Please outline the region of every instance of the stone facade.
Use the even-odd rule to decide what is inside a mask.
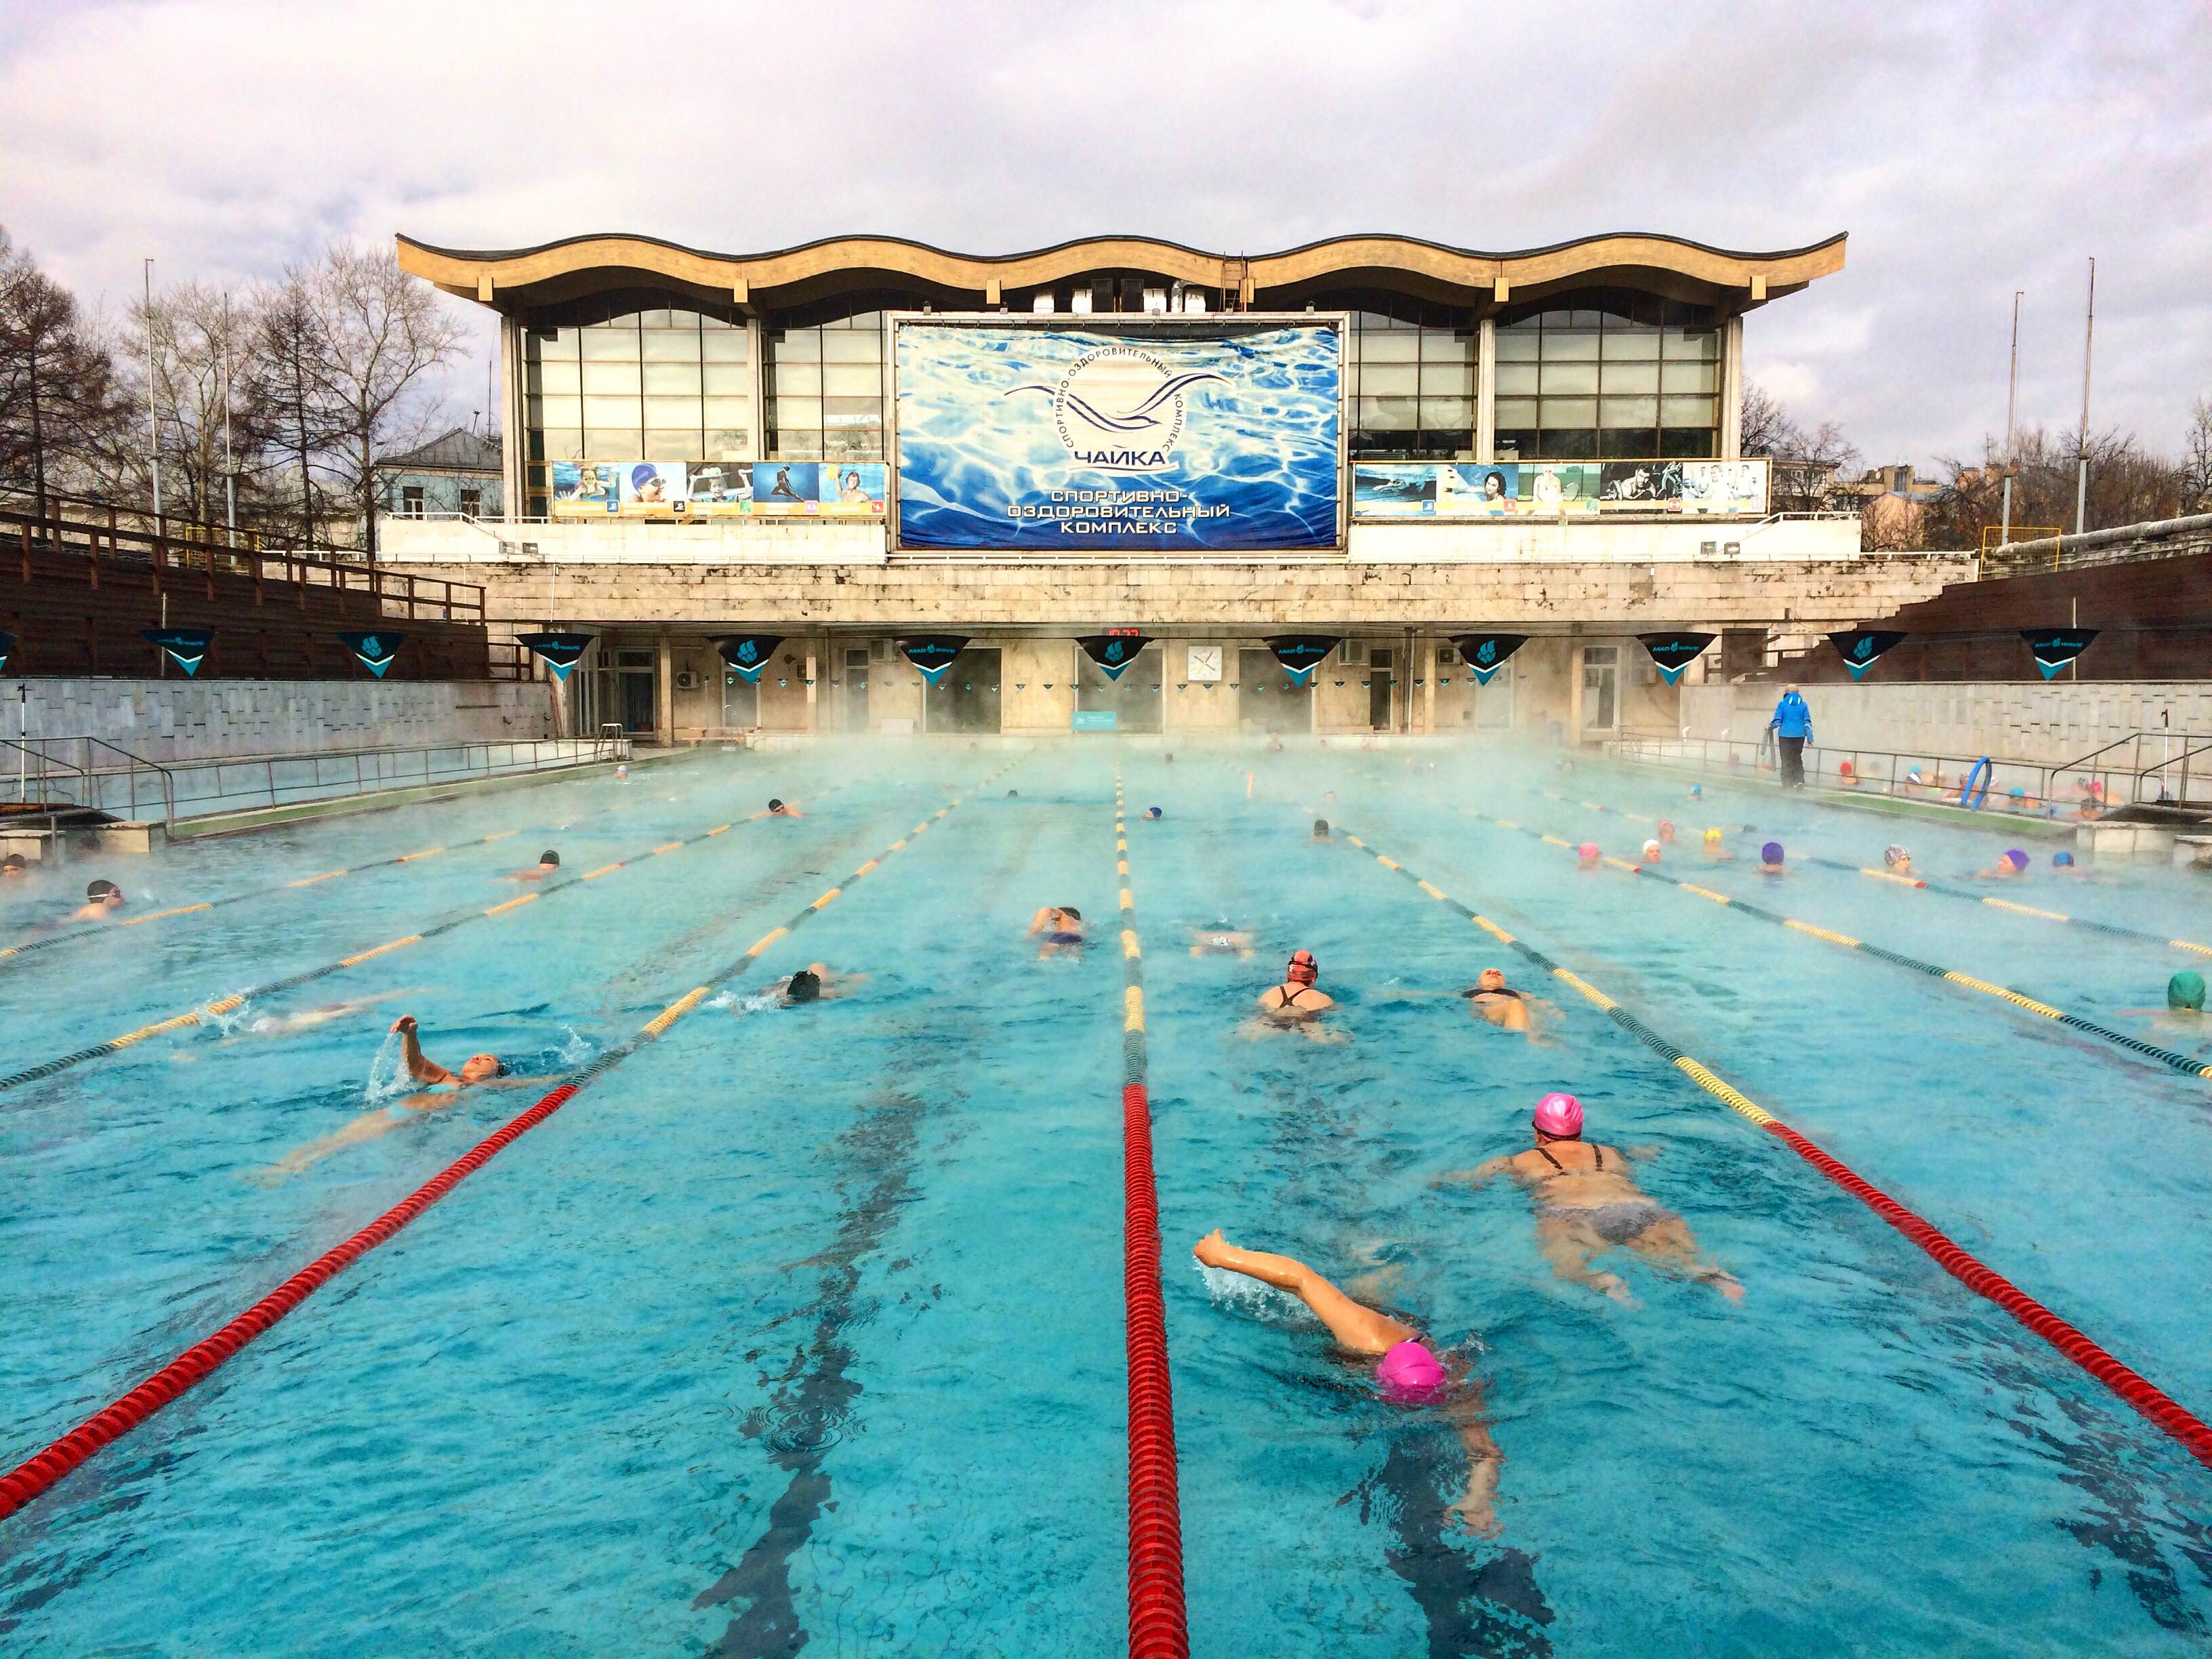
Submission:
[[[161,763],[468,742],[539,739],[553,736],[553,702],[544,683],[193,680],[32,678],[0,683],[9,736],[15,736],[18,686],[28,689],[26,724],[33,738],[94,737],[143,758]]]

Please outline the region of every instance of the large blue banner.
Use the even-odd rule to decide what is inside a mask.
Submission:
[[[903,547],[1138,553],[1333,548],[1340,544],[1340,332],[1334,319],[1186,319],[1075,328],[1008,315],[971,323],[901,319],[896,325],[898,539]]]

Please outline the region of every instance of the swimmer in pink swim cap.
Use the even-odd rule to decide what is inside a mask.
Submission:
[[[1494,1158],[1472,1170],[1439,1176],[1434,1184],[1456,1182],[1479,1188],[1500,1174],[1510,1174],[1536,1200],[1537,1243],[1558,1277],[1633,1306],[1627,1285],[1615,1274],[1593,1269],[1592,1258],[1616,1248],[1625,1249],[1662,1272],[1711,1285],[1730,1301],[1741,1300],[1744,1288],[1733,1276],[1700,1256],[1697,1242],[1684,1219],[1647,1197],[1627,1171],[1632,1162],[1646,1162],[1657,1155],[1655,1148],[1638,1148],[1632,1158],[1619,1148],[1583,1141],[1584,1111],[1574,1095],[1553,1091],[1538,1101],[1531,1118],[1535,1146],[1519,1153]]]
[[[1577,848],[1580,868],[1585,871],[1597,869],[1601,857],[1601,849],[1595,842],[1585,841]]]
[[[1197,1261],[1208,1267],[1244,1274],[1297,1296],[1323,1324],[1340,1347],[1357,1355],[1376,1358],[1373,1373],[1377,1395],[1390,1404],[1408,1407],[1440,1407],[1468,1455],[1468,1472],[1464,1492],[1450,1509],[1464,1526],[1488,1535],[1498,1530],[1493,1507],[1502,1455],[1483,1418],[1480,1387],[1462,1364],[1448,1368],[1414,1327],[1356,1301],[1309,1266],[1288,1256],[1245,1249],[1229,1244],[1218,1228],[1193,1248]]]

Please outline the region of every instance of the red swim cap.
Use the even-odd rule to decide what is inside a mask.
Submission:
[[[1292,953],[1285,971],[1286,981],[1309,986],[1316,982],[1318,973],[1317,963],[1309,950],[1300,949]]]

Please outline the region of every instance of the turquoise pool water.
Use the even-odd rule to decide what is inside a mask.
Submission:
[[[2212,1472],[1680,1073],[1364,854],[1308,839],[1316,810],[1571,968],[2201,1413],[2212,1399],[2203,1321],[2211,1088],[1990,1001],[1468,818],[1464,805],[1628,854],[1647,830],[1544,797],[1560,793],[1863,863],[1901,838],[1931,874],[1981,868],[2004,838],[1887,821],[1636,775],[1491,751],[1177,755],[1097,744],[696,757],[168,854],[120,879],[139,909],[196,902],[434,845],[447,853],[0,962],[10,1072],[516,895],[499,877],[557,846],[568,873],[627,866],[270,1000],[0,1094],[2,1465],[33,1453],[434,1173],[542,1091],[478,1091],[273,1182],[270,1166],[388,1098],[390,1016],[416,1012],[434,1058],[489,1049],[549,1078],[584,1066],[957,796],[964,803],[764,953],[759,967],[609,1074],[193,1392],[0,1527],[0,1646],[64,1654],[1111,1653],[1122,1641],[1124,1584],[1119,951],[1040,963],[1022,930],[1040,902],[1073,903],[1111,935],[1114,766],[1128,783],[1131,878],[1142,933],[1193,1651],[1279,1655],[2201,1652],[2212,1616]],[[2174,1044],[2212,1045],[2135,1018],[2185,957],[1804,864],[1771,884],[1734,864],[1698,880]],[[1748,1287],[1741,1305],[1631,1266],[1633,1309],[1553,1279],[1518,1191],[1434,1188],[1433,1176],[1525,1145],[1528,1105],[1551,1087],[1578,1093],[1606,1142],[1657,1150],[1639,1176]],[[1470,1358],[1504,1459],[1495,1538],[1449,1524],[1464,1462],[1434,1416],[1383,1406],[1287,1304],[1212,1285],[1187,1253],[1212,1227],[1360,1284]],[[2045,874],[2007,897],[2201,937],[2185,877],[2142,869],[2061,889]],[[1240,1035],[1244,1012],[1293,947],[1314,950],[1347,1042]],[[1548,1047],[1476,1026],[1450,996],[1493,961],[1560,1007]],[[795,1011],[759,1006],[763,987],[808,960],[870,975],[848,998]],[[390,999],[308,1030],[254,1036],[254,1021],[370,995]],[[1193,931],[1227,919],[1255,933],[1255,957],[1188,955]],[[60,902],[38,891],[4,899],[10,933]],[[800,821],[744,821],[773,793],[803,804]],[[727,833],[654,858],[637,855],[728,821]]]

